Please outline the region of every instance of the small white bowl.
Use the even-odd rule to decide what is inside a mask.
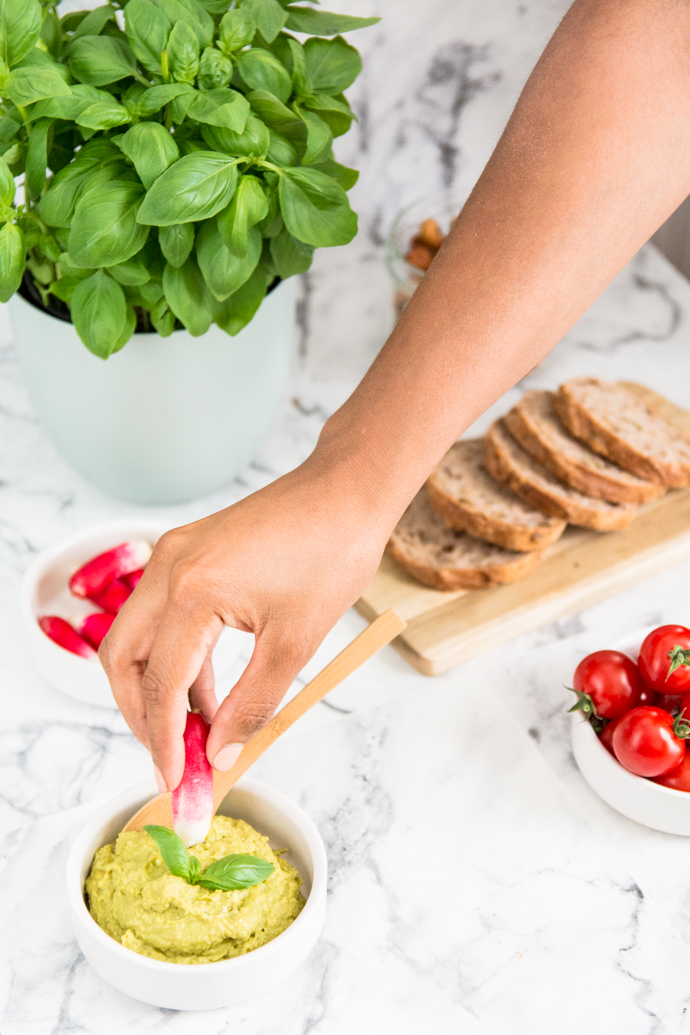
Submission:
[[[326,853],[320,834],[310,818],[297,805],[279,791],[246,776],[239,781],[220,805],[219,813],[243,819],[268,837],[272,848],[288,848],[286,857],[301,875],[305,907],[289,928],[269,943],[245,955],[220,962],[195,965],[183,965],[154,960],[127,949],[109,937],[92,918],[84,901],[84,886],[96,849],[113,841],[130,817],[157,791],[147,782],[131,788],[100,809],[81,831],[71,849],[66,868],[67,896],[77,941],[86,959],[103,979],[122,992],[145,1003],[166,1009],[200,1011],[236,1005],[262,994],[291,975],[306,958],[319,938],[325,919],[327,867]]]
[[[603,746],[589,722],[582,720],[581,712],[572,714],[571,739],[574,756],[582,775],[596,793],[609,805],[623,815],[645,826],[667,833],[690,836],[690,793],[668,788],[630,773]],[[610,648],[621,651],[637,661],[640,646],[647,633],[652,630],[653,626],[616,643]]]
[[[117,707],[106,674],[98,661],[85,659],[61,647],[46,636],[38,625],[38,617],[52,613],[68,620],[83,616],[97,609],[91,602],[78,599],[70,593],[68,583],[75,570],[97,554],[129,540],[144,539],[154,544],[167,529],[165,525],[145,519],[128,518],[93,526],[79,531],[40,552],[26,571],[21,586],[20,609],[29,650],[35,667],[51,685],[66,695],[85,703],[110,708]],[[221,677],[235,661],[248,634],[226,627],[220,636],[213,658],[216,676]]]

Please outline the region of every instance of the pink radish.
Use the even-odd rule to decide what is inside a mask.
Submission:
[[[126,583],[132,591],[135,589],[144,573],[144,568],[140,568],[140,569],[122,577],[122,581]]]
[[[86,659],[93,660],[97,659],[97,654],[90,644],[78,634],[74,628],[63,618],[56,616],[44,616],[38,619],[38,623],[43,632],[54,642],[63,648]]]
[[[127,600],[131,595],[132,591],[123,579],[114,579],[99,591],[93,593],[89,593],[88,598],[104,610],[115,616]]]
[[[82,619],[77,628],[80,635],[96,650],[100,647],[101,643],[109,631],[115,619],[115,615],[107,613],[93,613]]]
[[[172,793],[172,807],[173,829],[187,847],[201,843],[208,833],[213,815],[213,771],[206,754],[208,727],[203,717],[198,712],[188,712],[184,734],[185,756],[185,763],[182,781]]]
[[[98,594],[108,583],[141,569],[148,561],[152,552],[152,546],[143,540],[124,543],[93,558],[76,571],[70,580],[69,586],[72,593],[78,597],[94,599],[94,594]]]

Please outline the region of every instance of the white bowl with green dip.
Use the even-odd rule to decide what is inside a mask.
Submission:
[[[86,902],[85,885],[97,850],[115,841],[127,821],[156,791],[155,786],[143,783],[121,794],[97,812],[78,835],[69,856],[66,873],[68,899],[77,941],[87,960],[104,980],[137,1000],[167,1009],[200,1011],[235,1005],[260,995],[288,977],[301,965],[319,938],[325,918],[327,864],[324,844],[312,820],[293,802],[279,791],[246,776],[233,788],[219,808],[218,814],[242,821],[267,838],[272,851],[286,850],[282,857],[299,874],[304,905],[282,933],[251,951],[261,924],[261,895],[275,915],[275,888],[294,886],[295,881],[281,883],[272,876],[265,881],[266,889],[253,887],[250,892],[212,892],[182,884],[178,888],[181,900],[195,898],[189,955],[178,952],[184,940],[187,914],[161,895],[174,880],[152,850],[143,863],[157,877],[146,884],[143,893],[153,910],[163,910],[161,923],[168,925],[164,936],[179,948],[170,955],[181,963],[144,955],[115,940],[93,918]],[[243,910],[245,946],[238,940],[240,955],[214,962],[206,962],[199,944],[199,914],[215,917],[234,907],[233,898],[252,907]],[[141,946],[142,931],[151,917],[142,918],[140,908],[124,941]],[[123,855],[137,847],[121,842]],[[147,946],[144,951],[165,955]],[[237,831],[247,831],[243,824],[237,824]]]

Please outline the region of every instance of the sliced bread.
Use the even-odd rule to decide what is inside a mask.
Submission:
[[[665,491],[664,487],[621,468],[592,450],[569,433],[559,419],[553,407],[554,393],[547,391],[528,391],[505,418],[508,429],[522,447],[559,479],[588,496],[615,502],[643,503],[660,497]]]
[[[613,461],[628,471],[659,484],[671,487],[684,487],[690,485],[690,442],[679,429],[651,410],[633,393],[621,385],[590,378],[578,378],[563,384],[559,389],[554,401],[554,407],[560,419],[574,436],[587,444],[591,449]]]
[[[565,485],[535,460],[509,433],[504,419],[500,419],[491,426],[485,438],[485,462],[490,474],[532,505],[551,515],[565,519],[574,524],[601,531],[610,531],[625,528],[633,519],[636,509],[633,503],[612,503],[587,496]]]
[[[484,446],[482,438],[456,442],[426,482],[431,506],[449,527],[488,541],[509,550],[524,551],[542,549],[559,538],[566,526],[565,520],[549,516],[525,502],[490,476],[484,465]]]
[[[540,563],[544,555],[543,550],[520,553],[506,550],[448,527],[431,507],[426,488],[422,488],[406,510],[392,534],[388,547],[394,558],[421,582],[436,589],[445,590],[473,589],[517,581],[527,574]]]

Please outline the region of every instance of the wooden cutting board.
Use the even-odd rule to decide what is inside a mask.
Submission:
[[[392,644],[423,675],[438,675],[492,647],[592,605],[690,557],[690,489],[671,490],[660,500],[640,506],[636,517],[627,529],[607,534],[571,527],[549,550],[546,560],[522,581],[488,589],[442,592],[423,586],[386,554],[378,571],[355,607],[370,621],[392,607],[407,621],[407,628]],[[690,435],[690,414],[651,390],[635,383],[623,382],[649,405]]]

